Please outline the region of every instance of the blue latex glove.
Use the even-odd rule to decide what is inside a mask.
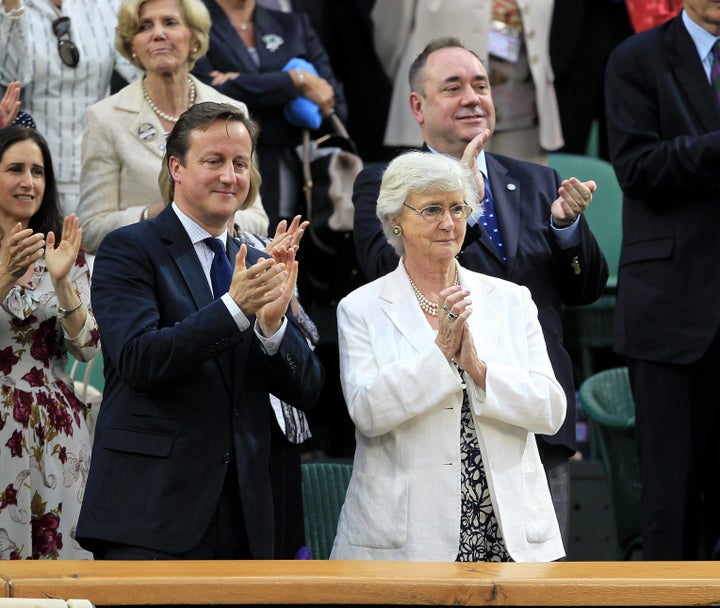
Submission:
[[[304,97],[299,96],[284,106],[284,116],[290,123],[296,126],[313,129],[319,128],[322,123],[323,118],[317,104]],[[284,66],[283,71],[288,71],[294,69],[301,69],[317,76],[317,72],[312,64],[305,60],[300,58],[293,58]]]

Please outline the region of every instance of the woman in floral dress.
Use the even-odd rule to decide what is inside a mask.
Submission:
[[[75,215],[62,219],[59,209],[54,172],[47,143],[35,130],[12,125],[0,130],[0,559],[91,559],[91,554],[81,549],[73,537],[85,486],[90,457],[90,438],[85,419],[86,407],[73,393],[73,383],[65,371],[68,350],[79,360],[90,360],[99,350],[98,328],[90,310],[90,276],[81,245],[81,232]]]

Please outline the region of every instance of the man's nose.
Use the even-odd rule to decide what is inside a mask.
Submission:
[[[229,162],[224,163],[220,171],[220,179],[225,183],[232,183],[236,181],[235,172],[234,167],[232,161],[227,161]]]

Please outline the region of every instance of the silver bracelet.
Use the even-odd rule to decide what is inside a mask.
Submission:
[[[59,306],[58,307],[58,315],[61,319],[66,317],[70,315],[79,310],[82,306],[82,300],[78,305],[71,309],[65,309]]]
[[[294,70],[297,80],[298,88],[302,89],[302,88],[304,84],[305,77],[302,71],[301,70],[296,68]]]

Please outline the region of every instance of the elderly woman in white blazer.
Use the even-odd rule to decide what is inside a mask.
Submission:
[[[201,0],[123,0],[119,10],[115,44],[119,52],[144,71],[144,75],[117,93],[89,107],[84,116],[79,214],[85,247],[93,253],[105,235],[113,229],[153,217],[164,208],[158,183],[167,135],[181,113],[194,103],[210,101],[242,106],[247,111],[244,104],[219,93],[190,75],[189,70],[207,50],[211,23],[208,11]],[[258,197],[250,208],[238,213],[236,220],[241,229],[261,235],[267,235],[268,217]]]
[[[331,555],[333,559],[365,559],[435,561],[548,561],[563,558],[564,550],[544,471],[538,455],[534,433],[554,434],[561,425],[567,408],[563,390],[554,377],[534,303],[527,288],[461,268],[454,259],[463,241],[468,216],[476,210],[464,201],[478,201],[472,178],[457,161],[439,154],[411,152],[392,160],[384,175],[377,207],[387,238],[402,257],[398,269],[350,293],[338,306],[340,369],[344,396],[356,429],[357,444],[352,474]]]

